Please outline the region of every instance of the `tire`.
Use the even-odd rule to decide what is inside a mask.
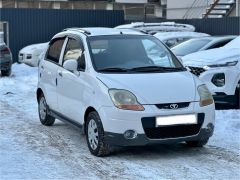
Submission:
[[[55,118],[49,115],[49,113],[48,106],[47,106],[45,98],[43,94],[41,94],[38,100],[38,107],[39,117],[41,124],[45,125],[46,126],[52,126],[54,124],[55,120]]]
[[[94,155],[100,157],[106,156],[110,154],[110,147],[105,141],[104,136],[104,132],[100,117],[99,116],[97,112],[93,111],[94,112],[90,112],[87,118],[86,125],[86,138],[89,150]]]
[[[196,141],[186,141],[187,145],[190,147],[202,147],[208,143],[209,139],[210,138],[203,138],[205,139],[201,139]]]
[[[235,97],[236,101],[235,105],[235,109],[240,109],[240,86],[239,84],[237,90],[236,88]]]
[[[1,70],[2,77],[3,76],[10,76],[11,74],[11,68],[7,70]]]

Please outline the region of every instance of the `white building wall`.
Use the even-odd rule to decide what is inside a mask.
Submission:
[[[238,14],[237,11],[236,6],[230,14],[230,16],[237,16],[237,13],[239,17],[240,15],[240,0],[239,0],[238,5],[239,9],[238,10]]]
[[[116,3],[131,3],[140,4],[144,4],[148,2],[148,0],[115,0]]]
[[[167,18],[170,19],[182,19],[187,12],[190,7],[191,9],[191,7],[195,0],[167,0]],[[206,8],[208,4],[208,2],[207,0],[205,1],[201,1],[201,3],[197,4],[198,5],[191,10],[194,10],[190,13],[192,17],[190,18],[201,18],[202,14]]]

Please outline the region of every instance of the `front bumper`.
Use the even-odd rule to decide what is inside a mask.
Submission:
[[[215,127],[211,124],[208,125],[212,128],[205,128],[201,129],[199,133],[197,135],[185,137],[172,138],[164,139],[150,139],[144,134],[140,134],[134,139],[126,139],[123,134],[119,134],[115,133],[105,132],[105,139],[108,144],[116,146],[141,146],[157,144],[163,144],[178,143],[186,141],[196,141],[201,139],[205,139],[211,137],[213,134],[214,128]]]
[[[204,72],[200,74],[199,79],[205,83],[209,89],[212,94],[217,97],[219,94],[232,95],[234,95],[237,87],[238,82],[240,78],[240,72],[238,67],[236,66],[232,66],[234,67],[224,67],[214,68],[207,70]],[[225,76],[225,82],[224,86],[220,87],[217,87],[212,81],[213,77],[217,74],[221,74],[222,72]],[[217,100],[219,98],[215,99]]]
[[[99,114],[101,118],[105,133],[105,137],[107,141],[111,144],[122,146],[130,146],[151,144],[158,143],[181,142],[181,141],[198,139],[203,136],[210,137],[212,134],[213,130],[208,133],[208,126],[214,127],[215,117],[215,108],[214,103],[208,106],[202,107],[199,106],[199,102],[191,102],[187,108],[173,109],[159,109],[154,105],[144,105],[145,111],[137,111],[121,110],[114,107],[103,107],[98,110]],[[199,124],[199,128],[194,130],[191,135],[185,134],[184,133],[185,130],[190,130],[196,128],[195,126],[189,127],[183,127],[179,129],[154,129],[155,117],[161,116],[182,115],[185,114],[204,114],[204,117]],[[129,140],[124,138],[124,133],[128,130],[134,130],[138,135],[136,139]],[[175,136],[170,135],[169,137],[165,136],[164,139],[157,135],[155,136],[151,136],[151,131],[154,135],[154,133],[163,132],[169,132],[173,132],[178,131],[178,134]],[[144,118],[147,125],[142,122]]]
[[[235,105],[237,102],[236,96],[234,95],[227,95],[224,93],[218,93],[214,95],[213,96],[214,100],[216,104],[227,105]]]

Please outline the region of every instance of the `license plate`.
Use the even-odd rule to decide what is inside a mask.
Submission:
[[[19,60],[22,61],[23,60],[23,56],[19,56]]]
[[[196,115],[192,114],[188,115],[182,115],[170,116],[166,116],[156,117],[156,126],[163,126],[174,125],[191,124],[197,124],[197,120]]]

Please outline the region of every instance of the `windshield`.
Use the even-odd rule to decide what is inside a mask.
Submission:
[[[132,71],[130,72],[141,70],[147,72],[153,72],[167,70],[183,70],[183,66],[181,64],[171,52],[158,40],[155,37],[139,35],[113,35],[111,36],[101,36],[89,37],[89,41],[90,49],[92,56],[92,61],[96,71],[114,71],[123,72]]]
[[[191,39],[176,46],[171,49],[176,56],[185,56],[185,55],[193,53],[198,51],[205,46],[205,45],[211,41],[210,39]]]
[[[227,48],[239,48],[240,46],[240,36],[238,36],[238,37],[228,43],[224,46],[222,47]]]

